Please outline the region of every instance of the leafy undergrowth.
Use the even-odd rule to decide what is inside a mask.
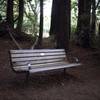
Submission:
[[[100,100],[100,59],[100,55],[95,53],[95,50],[81,48],[74,45],[71,46],[71,52],[73,56],[77,56],[82,64],[83,65],[74,68],[70,68],[66,69],[67,74],[64,77],[63,70],[52,71],[48,72],[38,73],[30,75],[30,80],[29,78],[28,84],[25,80],[25,74],[23,73],[14,73],[11,68],[10,64],[9,55],[9,50],[12,49],[17,49],[13,42],[9,40],[6,40],[0,39],[0,100]],[[24,48],[28,48],[31,46],[29,42],[23,41],[22,41],[18,43]]]

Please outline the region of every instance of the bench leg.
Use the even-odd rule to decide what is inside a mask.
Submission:
[[[26,82],[28,82],[29,78],[29,70],[26,74]]]
[[[66,74],[66,69],[64,67],[64,77]]]

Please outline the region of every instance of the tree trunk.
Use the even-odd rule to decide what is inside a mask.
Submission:
[[[99,21],[98,33],[99,41],[100,41],[100,23]],[[100,42],[98,43],[100,44]]]
[[[94,0],[92,0],[92,8],[91,21],[91,30],[90,28],[91,32],[90,37],[91,37],[90,41],[91,45],[94,45],[95,36],[96,26],[95,27],[96,21],[96,1]]]
[[[24,9],[24,0],[19,0],[19,14],[18,19],[17,28],[16,28],[18,32],[21,32],[22,30],[23,19]]]
[[[51,22],[51,28],[50,32],[51,34],[55,34],[55,37],[57,41],[57,48],[66,48],[64,49],[68,50],[69,41],[70,31],[70,0],[54,0],[53,3],[52,11]]]
[[[36,48],[41,48],[42,44],[43,31],[43,0],[40,0],[40,26],[39,33],[38,42]]]
[[[98,34],[98,47],[100,50],[100,21],[99,23]]]
[[[91,30],[94,34],[95,32],[95,28],[96,16],[96,1],[94,0],[92,0],[92,12],[91,21],[92,19],[91,26]]]
[[[14,27],[14,23],[13,10],[13,0],[7,0],[7,12],[6,19],[9,25],[13,28]]]
[[[77,31],[76,36],[77,34],[77,38],[79,41],[79,36],[80,32],[79,31],[81,30],[82,24],[82,15],[84,12],[84,1],[82,0],[78,0],[78,16],[77,27]]]
[[[88,0],[79,0],[78,3],[78,15],[77,30],[76,34],[77,38],[77,44],[78,44],[84,47],[90,47],[90,18],[91,4],[91,0],[86,1]]]
[[[50,33],[49,31],[50,35],[55,35],[57,32],[57,28],[56,28],[58,23],[57,23],[59,19],[58,18],[58,10],[57,9],[59,8],[58,4],[58,0],[53,0],[52,3],[52,9],[51,16],[51,20]]]

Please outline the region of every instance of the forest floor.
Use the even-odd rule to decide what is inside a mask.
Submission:
[[[74,68],[70,68],[66,69],[66,71],[69,75],[64,76],[63,72],[62,70],[46,72],[34,74],[31,75],[28,83],[29,84],[25,83],[25,74],[17,74],[12,71],[10,64],[9,53],[8,51],[11,49],[15,49],[16,47],[12,41],[5,39],[0,39],[0,100],[100,100],[100,55],[98,54],[94,54],[95,50],[81,48],[76,46],[72,46],[71,48],[73,55],[78,57],[80,60],[82,64],[83,65]],[[23,48],[29,47],[30,45],[29,43],[25,41],[21,41],[20,45],[24,47]]]

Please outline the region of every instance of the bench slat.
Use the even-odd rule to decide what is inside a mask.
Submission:
[[[23,67],[21,68],[29,67],[27,68],[31,67],[29,68],[35,68],[48,67],[53,65],[57,65],[68,64],[68,62],[62,61],[58,62],[54,62],[48,63],[34,64],[31,64],[29,63],[25,65],[21,66],[16,66],[13,68],[18,68]]]
[[[18,71],[22,71],[20,70],[25,71],[27,71],[30,70],[28,71],[33,70],[38,70],[42,68],[42,69],[46,68],[44,69],[50,69],[63,68],[71,67],[75,66],[79,66],[81,64],[77,63],[79,64],[75,63],[71,64],[64,62],[61,62],[57,63],[53,63],[49,64],[51,63],[37,65],[31,65],[29,69],[29,66],[20,66],[14,67],[14,70]]]
[[[25,61],[29,61],[42,60],[53,59],[62,58],[62,59],[66,57],[65,55],[60,55],[56,56],[49,56],[37,57],[32,57],[20,58],[12,58],[12,62],[18,62]]]
[[[50,70],[59,69],[71,67],[82,65],[78,63],[77,65],[77,63],[73,63],[73,64],[64,65],[60,66],[59,65],[55,66],[45,67],[33,69],[29,70],[30,73],[40,72]]]
[[[26,50],[10,50],[11,55],[13,53],[36,53],[34,52],[38,53],[42,53],[45,52],[43,53],[48,52],[64,52],[66,50],[62,49],[38,49],[30,50],[24,49]]]
[[[15,66],[22,66],[26,65],[30,63],[31,64],[41,64],[54,62],[60,62],[64,60],[62,59],[61,59],[57,58],[59,59],[50,59],[37,61],[28,61],[18,62],[12,63],[14,67]]]
[[[24,57],[22,58],[27,57],[36,57],[43,56],[47,56],[60,55],[65,55],[65,52],[54,52],[50,53],[48,52],[46,53],[32,53],[20,54],[11,54],[11,57],[16,57],[14,58],[20,57]]]

